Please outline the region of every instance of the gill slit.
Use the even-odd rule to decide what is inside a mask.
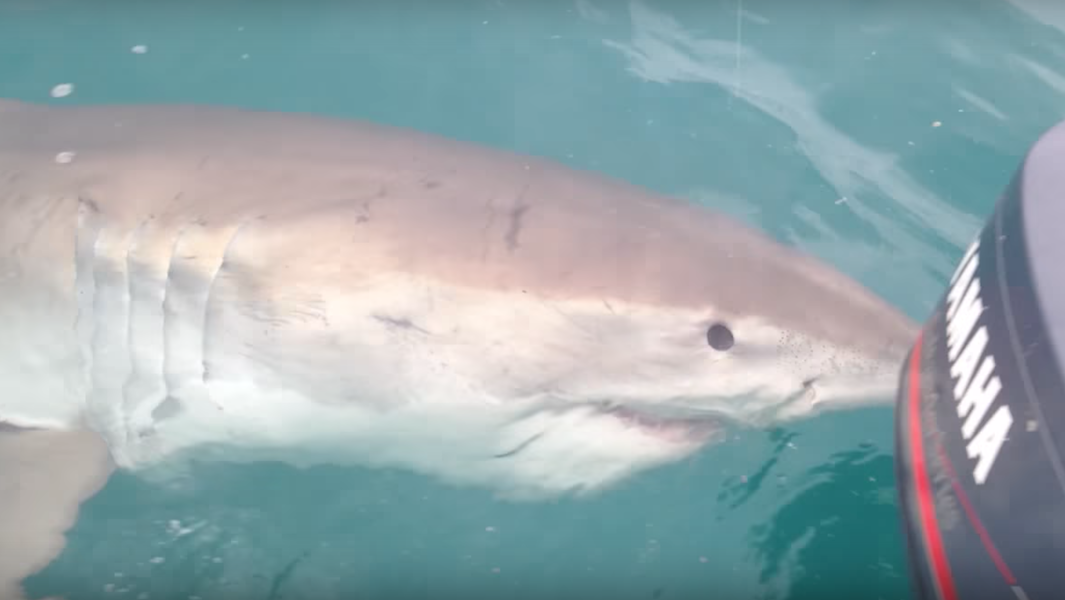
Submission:
[[[125,266],[127,275],[126,286],[126,302],[127,308],[126,321],[126,341],[127,351],[130,356],[130,368],[123,384],[121,393],[124,410],[127,414],[130,403],[130,388],[137,375],[137,364],[133,359],[134,349],[134,336],[133,309],[134,265],[133,254],[143,230],[146,221],[142,221],[134,230],[127,245],[125,255]],[[127,438],[130,430],[127,426]]]
[[[130,367],[121,392],[126,420],[126,441],[132,441],[134,436],[143,434],[144,423],[139,421],[144,404],[152,409],[162,400],[152,393],[160,383],[155,373],[161,373],[162,356],[159,357],[160,370],[154,373],[145,371],[143,362],[146,354],[150,356],[155,347],[143,339],[145,327],[151,328],[162,325],[153,319],[138,318],[141,314],[145,297],[150,298],[152,292],[165,284],[158,280],[151,271],[152,257],[150,253],[146,257],[138,259],[137,254],[146,235],[145,231],[156,218],[150,215],[137,225],[130,237],[125,256],[127,279],[127,349],[130,361]],[[156,231],[154,235],[165,235],[165,231]],[[145,243],[150,247],[152,241],[150,236]]]
[[[167,259],[167,269],[164,277],[161,307],[162,346],[161,350],[162,358],[162,368],[163,404],[168,400],[176,387],[173,374],[173,358],[170,351],[173,334],[170,325],[172,315],[170,309],[171,286],[175,268],[175,259],[178,247],[187,228],[190,223],[184,222],[178,225]]]
[[[99,225],[98,210],[92,201],[78,196],[77,201],[77,214],[74,255],[75,279],[74,284],[77,307],[77,314],[74,327],[77,336],[82,364],[82,376],[86,385],[82,400],[83,410],[87,410],[94,386],[93,375],[94,359],[92,349],[92,342],[95,330],[94,314],[95,276],[93,265],[95,259],[96,243],[99,236]]]
[[[216,283],[229,258],[229,254],[231,249],[244,228],[252,219],[244,219],[233,230],[225,244],[218,264],[207,283],[207,291],[204,306],[204,314],[202,322],[201,341],[201,363],[202,369],[201,384],[206,385],[211,371],[208,362],[208,336],[211,330],[212,312],[212,302]]]

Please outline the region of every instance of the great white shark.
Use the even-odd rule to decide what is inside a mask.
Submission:
[[[0,422],[6,423],[0,465],[40,465],[45,456],[75,479],[38,533],[52,536],[37,558],[19,549],[22,563],[51,557],[79,502],[99,488],[113,467],[158,474],[190,460],[279,460],[298,465],[326,463],[406,468],[461,485],[477,485],[518,500],[602,490],[633,474],[689,456],[715,438],[722,422],[754,426],[891,400],[900,363],[917,330],[913,321],[834,268],[722,214],[679,199],[539,158],[376,124],[309,115],[190,105],[48,106],[0,99]],[[0,512],[31,511],[47,482],[23,469],[24,484],[0,493]]]

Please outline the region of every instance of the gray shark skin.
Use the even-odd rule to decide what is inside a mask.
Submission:
[[[701,444],[706,422],[718,417],[753,424],[808,415],[820,410],[890,400],[897,367],[917,328],[914,323],[835,270],[722,215],[636,187],[546,161],[400,129],[315,116],[200,106],[90,106],[57,108],[5,100],[0,106],[0,328],[0,419],[17,426],[92,430],[102,435],[121,467],[140,468],[204,447],[222,458],[398,464],[454,480],[531,493],[597,488],[653,456],[671,461]],[[732,348],[717,351],[707,343],[707,328],[725,323],[735,337]]]
[[[614,477],[596,479],[595,468],[631,470],[642,454],[684,455],[700,443],[700,424],[715,416],[753,424],[890,399],[898,363],[917,331],[913,323],[841,273],[722,215],[639,188],[537,159],[399,129],[314,116],[199,106],[92,106],[56,108],[5,100],[0,106],[0,328],[0,419],[14,425],[60,429],[87,428],[103,436],[120,466],[139,469],[195,448],[218,447],[219,457],[400,464],[455,480],[478,479],[495,487],[542,487],[542,472],[508,482],[499,474],[534,453],[546,471],[576,470],[558,490],[593,488]],[[714,323],[726,324],[736,340],[727,351],[709,347],[705,331]],[[595,466],[574,464],[592,444],[583,434],[600,437]],[[609,446],[623,442],[637,449],[632,455]]]
[[[296,465],[327,463],[406,468],[455,484],[485,487],[506,498],[535,499],[600,491],[640,471],[687,457],[712,440],[722,420],[756,426],[834,409],[891,402],[898,367],[917,330],[915,323],[834,269],[723,215],[640,188],[544,160],[381,125],[307,115],[188,105],[50,106],[0,100],[0,420],[12,426],[100,436],[116,466],[156,476],[191,458],[236,461],[277,459]],[[708,345],[707,330],[713,324],[727,325],[735,343],[723,351]]]

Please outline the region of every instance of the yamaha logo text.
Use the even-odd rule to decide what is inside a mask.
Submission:
[[[989,333],[981,318],[985,308],[981,295],[981,283],[978,275],[980,238],[968,248],[952,277],[946,301],[946,343],[957,413],[961,420],[961,431],[966,443],[966,452],[969,458],[976,461],[972,469],[973,478],[978,485],[985,483],[1013,423],[1013,417],[1007,405],[994,406],[1002,386],[996,371],[996,361],[989,349]]]

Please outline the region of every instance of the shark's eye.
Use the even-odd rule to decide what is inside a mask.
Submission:
[[[710,347],[718,351],[727,351],[734,345],[735,341],[733,333],[726,325],[719,323],[715,323],[708,328],[707,333],[707,341]]]

